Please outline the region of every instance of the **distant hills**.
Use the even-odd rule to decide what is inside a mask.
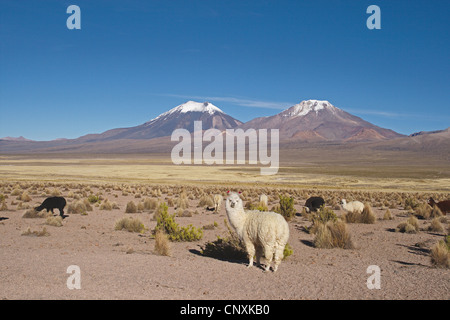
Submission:
[[[449,129],[430,132],[421,132],[406,136],[389,129],[379,127],[334,106],[329,101],[313,100],[305,100],[275,115],[267,117],[260,117],[244,123],[228,115],[211,103],[189,101],[165,112],[157,117],[137,126],[126,128],[118,128],[95,134],[88,134],[75,139],[60,139],[49,141],[32,141],[22,137],[16,138],[9,137],[0,139],[0,153],[7,154],[32,153],[160,153],[169,152],[175,143],[169,140],[174,129],[184,128],[193,133],[194,127],[194,121],[202,121],[203,130],[214,128],[224,131],[228,129],[238,128],[247,129],[279,129],[280,137],[280,148],[286,148],[295,149],[308,144],[308,146],[344,145],[370,145],[377,150],[400,150],[431,151],[437,149],[441,155],[443,150],[450,150],[450,134]]]

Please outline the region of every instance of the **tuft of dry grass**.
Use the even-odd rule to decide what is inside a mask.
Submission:
[[[106,199],[101,203],[100,208],[100,210],[105,210],[109,211],[113,209],[113,204],[108,201],[110,200]]]
[[[385,213],[383,217],[383,220],[392,220],[393,218],[391,213],[389,209],[390,208],[388,208]]]
[[[431,222],[431,223],[428,229],[429,231],[438,232],[443,232],[444,230],[444,228],[439,219],[440,218],[434,218]]]
[[[343,216],[344,221],[348,223],[359,223],[370,224],[374,224],[376,220],[376,217],[369,203],[365,203],[364,206],[362,213],[354,212],[356,211],[350,212],[346,212]]]
[[[417,233],[419,230],[419,223],[417,218],[413,216],[410,216],[407,221],[400,223],[395,230],[396,232],[413,233]]]
[[[355,211],[348,211],[344,213],[342,217],[346,223],[360,223],[361,221],[361,214]]]
[[[198,205],[198,207],[214,207],[214,201],[212,197],[208,195],[203,195],[200,199]]]
[[[368,224],[374,224],[376,220],[376,217],[371,207],[368,203],[364,203],[364,208],[361,214],[361,223]]]
[[[414,211],[414,215],[420,218],[427,219],[429,219],[431,215],[432,208],[426,203],[422,203],[416,207]]]
[[[83,199],[85,200],[78,200],[69,204],[68,207],[68,213],[77,214],[87,214],[87,211],[93,211],[93,209],[88,199]]]
[[[122,230],[124,229],[130,232],[137,232],[141,233],[145,232],[145,227],[143,223],[138,219],[134,219],[129,217],[123,217],[122,219],[118,220],[115,224],[115,230]]]
[[[22,218],[44,218],[49,216],[52,214],[49,212],[45,212],[47,211],[43,210],[39,212],[37,211],[33,208],[26,210],[24,214],[23,213]]]
[[[171,247],[169,239],[167,235],[163,231],[159,230],[158,230],[155,235],[155,246],[154,248],[157,253],[164,256],[170,256],[171,254]]]
[[[431,262],[435,267],[444,268],[450,268],[450,251],[448,246],[444,241],[440,241],[434,245],[431,249],[430,258],[431,258]]]
[[[342,221],[329,221],[325,223],[320,223],[317,227],[316,231],[316,235],[313,242],[316,248],[332,248],[353,249],[354,245],[347,227],[346,223]]]
[[[435,205],[432,209],[430,214],[430,218],[435,218],[443,216],[443,214],[441,210]]]
[[[18,198],[17,196],[17,200],[23,201],[24,202],[28,202],[32,200],[32,199],[29,195],[27,191],[24,191]]]
[[[8,209],[7,205],[4,199],[1,203],[0,210],[1,211],[7,211]]]
[[[147,210],[155,210],[158,206],[158,200],[150,198],[145,198],[143,203],[144,205],[144,209]]]
[[[26,231],[22,232],[21,236],[35,236],[39,237],[44,236],[48,236],[50,235],[47,231],[45,227],[40,231],[31,231],[31,229],[29,226]]]
[[[137,207],[135,203],[133,201],[129,201],[126,206],[125,214],[126,213],[136,213],[137,211]]]
[[[63,225],[62,222],[63,220],[61,216],[57,216],[55,217],[51,216],[47,218],[46,223],[48,225],[57,227],[61,227]]]

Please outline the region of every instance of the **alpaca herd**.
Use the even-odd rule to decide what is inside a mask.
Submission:
[[[285,247],[289,239],[289,228],[288,224],[283,216],[276,212],[253,210],[244,210],[243,201],[238,193],[228,191],[228,195],[225,201],[225,208],[228,219],[232,227],[245,247],[249,261],[248,267],[253,266],[253,260],[255,255],[257,265],[260,266],[260,260],[263,255],[266,259],[265,271],[269,271],[272,263],[274,261],[273,271],[276,272],[283,258]],[[57,196],[46,198],[41,205],[34,208],[37,212],[45,209],[52,212],[55,208],[59,209],[60,216],[65,219],[64,210],[67,201],[62,197]],[[315,212],[325,206],[325,200],[321,197],[314,196],[307,199],[303,208],[308,212]],[[364,209],[364,204],[359,201],[352,201],[348,202],[343,198],[340,203],[343,210],[350,213],[362,213]],[[450,200],[435,202],[433,198],[429,198],[428,204],[432,207],[436,206],[445,214],[450,212]],[[222,195],[217,194],[213,196],[214,206],[214,211],[216,214],[220,210],[223,199]],[[268,199],[267,195],[263,194],[259,197],[260,206],[267,207],[268,203]]]

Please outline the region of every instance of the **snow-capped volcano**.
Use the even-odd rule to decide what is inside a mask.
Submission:
[[[224,114],[224,112],[220,109],[211,103],[207,102],[203,102],[203,103],[193,101],[189,101],[187,102],[169,110],[169,111],[163,113],[157,117],[149,121],[148,123],[152,123],[151,122],[168,116],[175,113],[181,113],[196,112],[207,113],[211,115],[215,113],[220,113]]]
[[[300,103],[295,105],[281,113],[282,116],[287,117],[291,117],[302,116],[306,115],[311,112],[315,112],[316,114],[321,110],[329,110],[333,112],[338,109],[329,102],[325,100],[305,100]]]
[[[219,108],[208,102],[202,102],[188,101],[161,114],[155,118],[138,126],[127,128],[112,129],[100,134],[92,134],[78,138],[88,142],[113,140],[120,139],[150,139],[160,137],[170,136],[175,129],[183,128],[193,133],[194,129],[194,121],[202,121],[202,126],[203,130],[214,128],[221,130],[231,129],[243,123],[226,114]]]
[[[376,126],[356,116],[350,114],[336,107],[326,100],[305,100],[273,116],[267,117],[257,118],[248,122],[241,126],[244,129],[252,128],[257,129],[279,129],[280,135],[280,139],[289,139],[311,141],[345,141],[378,140],[389,139],[403,136],[393,131]]]

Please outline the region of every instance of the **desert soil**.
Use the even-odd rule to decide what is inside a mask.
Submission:
[[[135,199],[133,194],[123,196],[121,191],[104,192],[104,197],[116,202],[120,208],[109,211],[100,210],[96,205],[87,215],[68,214],[61,227],[46,225],[46,218],[22,218],[25,209],[17,209],[10,203],[16,198],[11,196],[6,200],[9,210],[0,212],[0,235],[0,299],[258,299],[439,299],[448,300],[450,296],[450,270],[432,267],[429,253],[430,247],[443,238],[444,233],[424,231],[431,221],[420,220],[421,232],[414,234],[394,232],[396,226],[407,219],[407,212],[401,209],[391,209],[394,220],[382,220],[385,209],[373,208],[378,218],[375,224],[348,224],[356,249],[315,249],[311,243],[314,237],[303,229],[312,223],[298,215],[290,223],[290,244],[294,253],[282,262],[277,272],[265,272],[259,267],[247,268],[246,260],[218,259],[202,256],[201,249],[204,244],[228,233],[224,223],[226,216],[224,207],[216,214],[198,207],[196,200],[190,200],[189,210],[198,212],[189,217],[176,217],[180,225],[192,224],[197,227],[217,222],[218,228],[205,230],[203,238],[195,242],[171,242],[171,256],[161,256],[154,251],[154,239],[151,232],[157,222],[152,220],[153,213],[149,212],[130,214],[125,213],[126,203],[131,200],[137,202],[143,199]],[[148,230],[142,234],[114,230],[115,221],[125,216],[140,218]],[[66,272],[70,265],[79,266],[81,273],[81,289],[68,290],[67,279],[72,275]],[[380,266],[381,289],[368,289],[367,279],[372,275],[366,272],[370,265]],[[45,227],[50,235],[39,237],[21,234],[26,230],[39,231]],[[30,206],[39,203],[46,197],[34,194]],[[296,210],[300,212],[305,199],[297,199]],[[343,210],[334,210],[339,216]],[[172,206],[168,213],[175,212]],[[62,195],[67,197],[67,189]],[[67,198],[69,204],[73,199]]]

